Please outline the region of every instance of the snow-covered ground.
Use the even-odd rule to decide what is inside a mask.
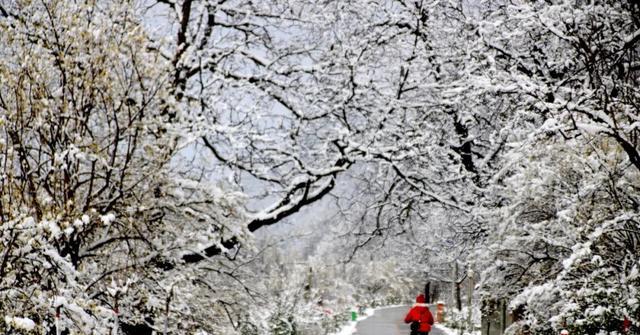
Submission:
[[[364,313],[358,317],[356,321],[352,321],[347,324],[339,331],[335,333],[331,333],[328,335],[349,335],[354,334],[357,330],[356,326],[358,322],[360,322],[368,318],[373,315],[377,311],[390,308],[399,307],[403,305],[392,305],[388,306],[376,308],[369,308],[365,309]]]
[[[452,329],[440,324],[437,324],[436,327],[443,331],[444,334],[447,335],[460,335],[460,331],[458,330]],[[482,333],[479,331],[475,331],[477,332],[464,332],[463,335],[479,335]]]
[[[350,335],[356,332],[356,326],[357,322],[352,321],[348,323],[350,324],[345,325],[341,330],[335,333],[331,333],[328,335]]]
[[[358,333],[358,329],[357,327],[358,323],[370,317],[375,313],[381,311],[383,314],[385,309],[389,309],[393,315],[387,316],[387,318],[391,317],[395,318],[399,317],[396,315],[398,312],[397,308],[395,311],[392,309],[399,307],[404,307],[408,308],[408,306],[388,306],[374,309],[367,309],[364,315],[361,316],[355,321],[350,322],[344,326],[341,330],[335,333],[331,333],[330,335],[350,335]],[[461,335],[459,330],[452,329],[440,324],[435,324],[433,333],[443,335]],[[474,332],[472,333],[466,332],[462,335],[480,335],[480,332]],[[380,326],[379,323],[376,327]],[[367,332],[371,330],[370,328]]]

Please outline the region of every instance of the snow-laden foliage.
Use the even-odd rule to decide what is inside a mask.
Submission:
[[[640,158],[638,147],[639,6],[636,1],[454,1],[424,0],[340,1],[276,0],[0,1],[0,138],[1,310],[6,316],[2,327],[15,331],[51,331],[59,306],[61,327],[77,333],[105,333],[118,326],[123,332],[282,333],[311,332],[314,321],[326,331],[341,320],[348,305],[393,303],[414,287],[394,274],[451,282],[458,289],[470,269],[483,270],[480,284],[486,301],[504,298],[525,312],[523,323],[540,334],[564,325],[576,332],[617,329],[624,316],[638,323],[638,218]],[[326,229],[342,235],[293,264],[253,246],[251,234],[284,220],[312,204],[331,200]]]
[[[366,257],[354,259],[350,262],[344,262],[335,249],[335,245],[324,245],[333,249],[323,249],[322,245],[314,256],[307,258],[292,252],[291,248],[280,249],[277,244],[268,244],[258,253],[249,257],[244,265],[235,269],[236,277],[245,283],[248,297],[237,296],[232,304],[243,309],[237,321],[238,331],[243,334],[318,334],[335,332],[351,319],[351,311],[361,313],[364,308],[409,303],[412,296],[419,288],[410,278],[397,278],[397,268],[401,265],[398,259],[388,259],[384,261],[373,261]]]
[[[1,329],[35,329],[39,333],[52,330],[57,308],[61,311],[60,327],[78,333],[107,333],[116,326],[119,312],[121,322],[156,317],[164,305],[177,255],[187,250],[198,250],[203,241],[243,236],[243,227],[235,225],[243,213],[234,211],[242,199],[190,174],[175,170],[171,160],[181,147],[178,127],[166,123],[166,114],[178,108],[168,87],[168,62],[147,47],[147,39],[134,6],[124,3],[49,1],[43,2],[17,1],[3,9],[0,31],[2,61],[0,65],[0,183],[1,259],[0,264],[1,310],[7,317]],[[184,309],[173,312],[170,317],[176,318]]]
[[[559,1],[552,4],[541,2],[521,2],[488,12],[478,29],[489,54],[494,54],[496,73],[503,86],[524,94],[517,113],[531,116],[538,128],[525,136],[513,137],[509,145],[514,148],[505,157],[505,168],[493,186],[499,206],[497,210],[487,209],[495,215],[496,224],[481,263],[489,266],[484,273],[486,298],[513,298],[512,307],[525,308],[525,324],[535,333],[551,332],[563,326],[575,333],[619,330],[625,316],[637,324],[639,311],[637,269],[639,258],[638,184],[640,169],[638,162],[638,43],[639,37],[638,4],[624,1],[585,2]]]
[[[352,194],[336,193],[345,200],[338,205],[346,210],[339,218],[353,222],[357,227],[351,231],[360,246],[399,233],[403,239],[415,228],[420,232],[404,250],[407,259],[425,259],[424,255],[412,258],[411,253],[420,252],[427,242],[419,240],[429,235],[425,222],[457,228],[456,254],[462,254],[484,232],[471,212],[478,194],[497,168],[495,160],[506,142],[501,128],[511,125],[508,112],[495,108],[514,98],[488,99],[494,92],[479,92],[467,83],[488,65],[472,63],[479,48],[468,50],[466,38],[474,34],[461,28],[474,10],[464,3],[382,1],[373,3],[366,1],[341,2],[265,1],[258,5],[250,1],[210,2],[178,1],[174,7],[161,0],[155,9],[165,14],[178,32],[163,46],[173,53],[177,97],[192,107],[185,116],[191,127],[189,136],[200,139],[203,157],[226,168],[254,199],[248,214],[250,232],[272,224],[335,191],[335,183],[353,180],[368,192]],[[448,213],[448,218],[436,218],[440,213]],[[416,265],[412,273],[424,274]],[[460,34],[460,39],[446,38]]]

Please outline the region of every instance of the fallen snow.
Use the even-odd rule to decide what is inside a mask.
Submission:
[[[393,305],[371,309],[366,309],[363,316],[358,317],[356,321],[351,321],[346,325],[339,331],[335,333],[331,333],[327,335],[349,335],[354,334],[357,330],[357,323],[361,321],[366,319],[371,316],[377,311],[389,308],[399,307],[404,305]],[[460,334],[459,330],[455,330],[447,327],[441,324],[435,324],[434,328],[440,329],[445,335],[458,335]],[[480,331],[476,331],[474,332],[464,332],[464,335],[481,335]]]
[[[335,333],[331,333],[327,335],[350,335],[356,332],[357,328],[356,327],[357,323],[361,321],[366,319],[371,316],[378,310],[391,307],[393,306],[388,306],[386,307],[379,308],[373,309],[369,308],[365,309],[364,314],[359,316],[356,320],[357,321],[351,321],[346,325],[339,331]]]
[[[356,326],[357,322],[350,321],[348,325],[344,326],[344,328],[338,332],[336,333],[331,333],[328,335],[350,335],[356,332]]]
[[[459,335],[461,331],[449,328],[441,324],[437,324],[433,327],[440,330],[446,335]],[[463,335],[480,335],[481,333],[480,331],[468,332],[465,331]]]

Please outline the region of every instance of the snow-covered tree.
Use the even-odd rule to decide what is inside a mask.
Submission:
[[[186,250],[198,250],[201,240],[243,239],[242,212],[236,211],[243,198],[223,191],[219,186],[190,171],[186,171],[172,161],[188,141],[182,137],[180,123],[167,123],[167,113],[180,113],[180,107],[173,97],[169,80],[170,63],[150,47],[140,20],[140,12],[130,3],[47,1],[12,1],[1,3],[0,30],[2,61],[0,65],[0,191],[0,220],[2,224],[0,275],[2,302],[0,308],[8,321],[0,326],[6,331],[29,323],[16,323],[11,320],[30,319],[39,334],[52,331],[57,310],[61,313],[60,327],[76,333],[109,333],[121,321],[152,319],[165,310],[164,301],[170,294],[170,269],[175,268],[176,259]]]
[[[511,138],[509,145],[514,148],[506,158],[505,169],[493,185],[497,199],[496,222],[484,264],[490,264],[485,277],[488,296],[514,298],[513,305],[526,308],[526,322],[534,332],[548,332],[555,327],[565,326],[577,333],[620,330],[620,321],[627,317],[637,323],[638,307],[636,270],[638,254],[638,160],[637,99],[639,34],[638,5],[633,2],[599,2],[559,1],[551,4],[544,2],[525,2],[496,7],[478,27],[488,54],[494,54],[497,82],[512,92],[519,92],[522,99],[516,109],[520,115],[530,118],[540,128]]]
[[[528,325],[542,332],[571,322],[575,330],[614,329],[624,316],[638,322],[638,179],[640,160],[638,139],[639,5],[634,1],[369,1],[247,0],[29,1],[0,1],[0,150],[1,292],[6,321],[3,327],[51,330],[59,306],[63,327],[78,332],[105,332],[121,325],[124,332],[199,331],[212,333],[293,332],[319,309],[317,299],[343,307],[360,299],[376,303],[407,293],[402,288],[380,285],[395,271],[460,283],[466,270],[488,266],[482,281],[484,297],[510,299],[526,308]],[[252,246],[252,234],[298,214],[303,208],[331,199],[331,230],[344,238],[322,241],[301,267]],[[349,302],[329,297],[332,275],[346,277],[334,289],[350,295]],[[370,265],[367,260],[381,262],[383,271],[356,276]],[[326,255],[344,250],[346,237],[350,251],[339,257]],[[470,263],[466,256],[486,242]]]

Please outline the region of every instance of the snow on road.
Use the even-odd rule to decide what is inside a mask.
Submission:
[[[351,324],[335,335],[409,335],[410,331],[408,325],[403,322],[405,316],[411,306],[399,306],[397,307],[392,307],[375,310],[374,314],[360,321],[356,324]],[[449,335],[450,333],[443,330],[437,324],[430,333],[430,335]]]

